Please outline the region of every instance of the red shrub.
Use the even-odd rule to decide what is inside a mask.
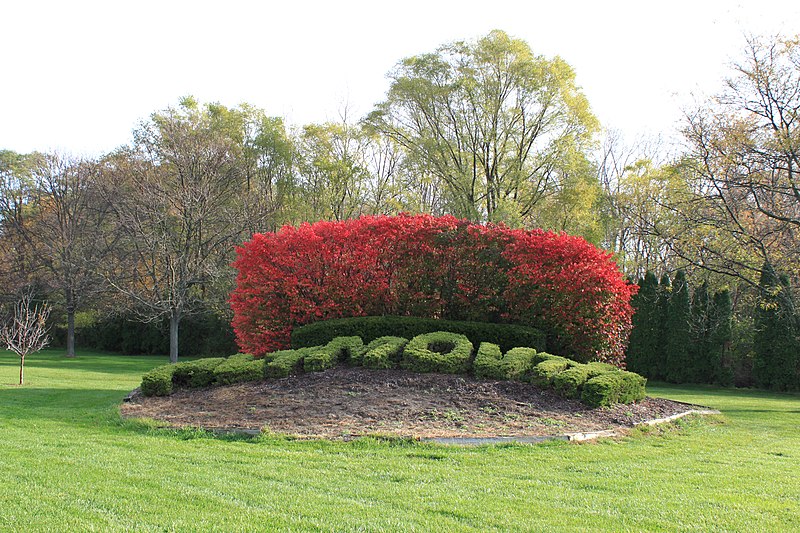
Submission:
[[[611,257],[580,238],[543,231],[511,230],[501,226],[484,226],[446,217],[400,215],[396,217],[364,217],[343,222],[319,222],[257,235],[237,249],[238,257],[234,265],[240,272],[230,301],[234,312],[233,324],[241,349],[259,355],[287,346],[292,327],[318,320],[351,316],[382,315],[407,315],[436,318],[519,323],[538,327],[547,333],[550,349],[584,360],[595,359],[621,364],[631,318],[629,300],[636,287],[626,283]]]

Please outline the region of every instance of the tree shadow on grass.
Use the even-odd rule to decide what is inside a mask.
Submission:
[[[121,389],[76,389],[29,387],[0,387],[0,420],[6,420],[18,426],[30,426],[33,431],[52,432],[50,428],[42,427],[54,422],[68,425],[75,428],[89,429],[101,432],[117,431],[121,433],[160,436],[185,440],[208,438],[233,442],[262,442],[262,436],[233,433],[218,433],[198,428],[171,428],[159,421],[143,419],[125,419],[120,416],[118,409],[128,391]]]
[[[99,421],[108,420],[118,416],[116,408],[128,391],[116,388],[102,389],[91,389],[47,388],[27,386],[0,387],[0,417],[12,421],[52,421],[96,424]]]
[[[36,353],[30,355],[26,358],[25,369],[36,368],[82,372],[132,373],[145,372],[155,367],[169,363],[169,358],[165,356],[135,356],[100,354],[79,355],[74,358],[69,358],[63,355],[43,354]],[[0,367],[4,366],[19,367],[19,358],[14,354],[3,354],[0,358]]]

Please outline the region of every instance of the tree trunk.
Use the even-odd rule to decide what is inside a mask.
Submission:
[[[19,381],[19,385],[23,385],[24,383],[24,364],[25,356],[21,354],[20,358],[20,362]]]
[[[71,358],[75,358],[75,311],[74,306],[67,306],[67,324],[68,322],[66,345],[66,357]]]
[[[177,363],[178,359],[178,334],[180,318],[179,310],[173,309],[170,316],[170,363]]]

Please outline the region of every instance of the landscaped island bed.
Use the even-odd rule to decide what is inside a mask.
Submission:
[[[631,428],[634,424],[687,411],[692,406],[664,399],[647,398],[636,403],[592,408],[575,399],[565,399],[552,390],[516,381],[483,380],[467,375],[413,372],[402,370],[374,370],[355,367],[340,366],[321,372],[306,373],[285,378],[200,389],[181,389],[166,397],[145,397],[138,393],[122,406],[122,416],[157,419],[170,426],[190,426],[214,429],[262,429],[293,436],[345,439],[368,435],[420,438],[443,437],[537,436],[561,435],[568,433]]]

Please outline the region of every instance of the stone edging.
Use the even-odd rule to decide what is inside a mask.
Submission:
[[[553,441],[584,442],[593,441],[599,438],[618,437],[623,435],[619,430],[610,429],[584,433],[580,432],[551,436],[522,436],[500,437],[440,437],[424,438],[420,441],[446,445],[474,446],[490,444],[517,443],[527,443],[532,444]],[[689,415],[713,415],[722,414],[718,410],[704,408],[700,409],[691,409],[677,414],[662,418],[643,421],[634,424],[634,427],[646,425],[652,426],[673,421]]]

